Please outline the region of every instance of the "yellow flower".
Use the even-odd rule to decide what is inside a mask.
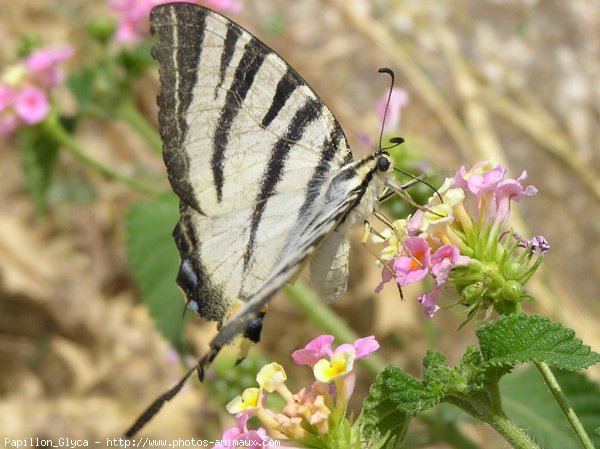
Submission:
[[[392,223],[394,229],[386,228],[379,235],[375,234],[371,237],[374,243],[382,243],[387,242],[387,244],[381,251],[380,256],[382,260],[387,261],[391,260],[398,255],[398,251],[400,242],[407,234],[407,219],[399,219]]]
[[[287,380],[287,376],[283,368],[280,364],[274,362],[263,366],[257,375],[256,379],[260,387],[270,393],[277,389],[281,385]]]
[[[327,383],[339,377],[349,373],[353,368],[353,364],[355,357],[355,351],[340,351],[332,355],[331,360],[323,359],[319,360],[313,367],[313,370],[316,380]]]
[[[259,407],[259,404],[261,393],[260,389],[253,387],[244,390],[242,394],[237,396],[229,402],[226,406],[226,410],[231,414],[235,414],[244,411],[250,411]]]

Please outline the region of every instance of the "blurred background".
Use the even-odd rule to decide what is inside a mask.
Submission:
[[[183,299],[174,282],[179,261],[170,234],[177,218],[170,191],[155,136],[158,73],[148,58],[149,36],[143,18],[128,17],[130,28],[122,28],[128,1],[27,0],[0,3],[0,70],[5,78],[23,54],[38,46],[73,47],[73,54],[59,63],[65,77],[52,84],[52,107],[70,136],[45,140],[43,124],[20,123],[0,137],[0,436],[54,438],[100,438],[120,436],[146,406],[184,373],[177,349],[192,361],[205,350],[216,326],[194,317],[182,321]],[[587,0],[459,0],[455,1],[331,0],[242,0],[223,6],[223,13],[249,30],[283,56],[319,94],[340,121],[357,158],[374,149],[382,122],[377,105],[389,89],[389,79],[376,73],[379,67],[392,67],[403,99],[393,106],[397,117],[386,131],[406,138],[406,165],[424,169],[442,179],[462,166],[489,159],[505,164],[514,179],[525,169],[539,194],[518,204],[512,224],[521,235],[545,235],[552,248],[528,289],[537,302],[525,305],[527,312],[538,312],[575,330],[578,337],[598,351],[600,347],[600,176],[600,3]],[[349,290],[331,306],[360,336],[375,335],[382,345],[380,356],[417,376],[421,374],[421,360],[428,347],[446,353],[450,364],[456,363],[466,346],[475,343],[476,321],[457,331],[462,319],[454,309],[440,311],[431,321],[424,318],[416,300],[419,288],[406,288],[403,303],[393,286],[373,294],[381,276],[372,256],[359,244],[360,232],[353,250]],[[289,354],[323,332],[281,293],[274,299],[265,324],[263,342],[252,350],[252,358],[235,372],[228,359],[206,388],[194,380],[144,431],[147,436],[216,438],[233,422],[223,407],[252,376],[252,370],[261,360],[281,362],[299,388],[309,378],[306,370],[293,368]],[[492,431],[463,419],[456,425],[479,447],[506,447]],[[461,447],[433,438],[416,423],[413,447]],[[353,400],[357,411],[372,379],[363,373]],[[156,274],[147,262],[165,253],[170,265]],[[599,366],[588,369],[590,379],[600,380]],[[147,306],[164,318],[158,328]]]

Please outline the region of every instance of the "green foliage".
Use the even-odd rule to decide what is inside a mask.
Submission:
[[[529,362],[543,362],[562,368],[572,370],[584,368],[600,361],[600,356],[575,337],[574,332],[543,317],[518,314],[502,317],[478,330],[480,347],[469,347],[456,368],[449,368],[442,354],[429,350],[424,360],[424,371],[423,380],[418,380],[399,368],[389,365],[378,375],[363,406],[363,418],[366,436],[389,433],[399,439],[408,418],[443,402],[454,404],[473,416],[490,424],[494,422],[494,417],[501,412],[497,386],[499,379],[516,365]],[[594,399],[589,399],[590,391],[599,391],[597,386],[590,387],[583,376],[573,377],[563,373],[558,380],[565,382],[564,391],[573,398],[576,411],[591,430],[600,417],[600,394],[596,394]],[[531,410],[531,416],[544,426],[563,427],[570,431],[556,406],[559,416],[548,420],[538,417],[538,412],[548,408],[549,400],[539,401],[539,410],[534,407],[530,408],[528,388],[521,391],[515,388],[514,397],[521,401],[524,397],[528,398],[526,406],[521,408],[524,412]],[[519,404],[516,400],[512,402],[518,410]],[[532,426],[528,421],[524,420],[522,424]],[[538,380],[538,384],[544,389],[543,383]],[[565,440],[557,436],[556,441]],[[569,448],[574,445],[562,445]]]
[[[93,101],[93,89],[95,77],[94,68],[85,68],[80,71],[70,73],[66,80],[66,83],[69,89],[77,101],[80,111],[84,113],[90,109]]]
[[[548,318],[536,315],[515,314],[502,317],[486,326],[480,328],[477,332],[486,366],[509,367],[519,364],[530,362],[544,362],[551,366],[571,370],[583,369],[600,361],[600,354],[591,351],[590,347],[582,344],[581,340],[577,339],[573,331],[564,327],[558,323],[552,323]]]
[[[150,54],[152,44],[147,41],[133,48],[124,49],[116,55],[111,55],[107,53],[102,53],[102,57],[96,59],[91,63],[83,67],[78,71],[71,72],[65,81],[67,85],[79,104],[79,115],[99,117],[108,120],[118,118],[121,105],[131,100],[132,96],[133,85],[146,69],[156,65]]]
[[[152,202],[141,202],[132,204],[126,218],[127,234],[127,248],[130,262],[134,276],[140,287],[143,300],[147,306],[160,332],[177,348],[182,349],[182,332],[184,304],[181,293],[176,287],[175,281],[179,264],[179,256],[171,235],[178,218],[178,202],[174,194],[169,193]]]
[[[39,48],[43,45],[43,40],[39,35],[35,34],[27,34],[20,37],[18,41],[15,49],[15,53],[18,58],[23,58],[27,56],[34,51]]]
[[[368,441],[376,440],[387,436],[388,443],[387,447],[396,447],[401,442],[403,438],[411,418],[406,412],[401,410],[391,398],[395,386],[394,377],[399,375],[402,376],[404,372],[398,368],[392,365],[387,365],[385,369],[379,374],[370,389],[369,395],[365,399],[363,403],[362,427],[362,436],[363,440]],[[415,380],[416,385],[419,381],[406,374],[411,379]],[[392,385],[387,385],[389,381]]]
[[[45,212],[47,201],[47,195],[48,191],[56,165],[59,146],[57,142],[48,138],[38,126],[34,127],[23,127],[18,134],[18,143],[20,150],[23,171],[25,178],[25,183],[29,194],[35,205],[36,215],[40,216]]]
[[[132,82],[136,79],[148,69],[157,65],[151,55],[151,49],[154,44],[152,41],[146,41],[130,49],[124,49],[118,56],[117,60],[124,69],[128,79]]]
[[[503,396],[503,404],[508,416],[525,429],[546,449],[558,449],[578,447],[578,442],[549,390],[541,380],[540,374],[534,368],[529,368],[505,377],[500,383]],[[555,376],[581,422],[595,445],[600,448],[600,435],[595,435],[593,431],[600,421],[600,386],[590,381],[583,374],[567,371],[556,371]]]
[[[110,41],[113,37],[117,28],[117,25],[115,21],[109,18],[103,17],[98,17],[88,22],[85,27],[88,34],[96,41],[103,46],[109,45]]]

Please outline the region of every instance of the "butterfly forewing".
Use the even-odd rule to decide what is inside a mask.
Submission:
[[[155,6],[151,13],[152,30],[159,36],[153,54],[160,64],[159,125],[169,180],[180,199],[181,217],[173,233],[181,256],[181,265],[177,281],[186,294],[189,305],[205,318],[220,322],[220,331],[210,344],[211,349],[199,362],[196,368],[200,376],[222,347],[241,333],[255,342],[260,332],[260,310],[281,287],[298,272],[306,260],[321,244],[322,263],[315,263],[317,280],[325,286],[319,291],[330,299],[345,289],[348,251],[348,229],[353,223],[370,215],[384,188],[383,179],[376,175],[383,150],[354,162],[341,129],[331,113],[297,73],[269,48],[233,22],[200,6],[185,2]],[[191,371],[175,385],[156,399],[125,434],[131,438],[182,388]]]
[[[235,24],[218,14],[196,5],[182,3],[159,6],[152,11],[152,27],[158,38],[153,54],[160,64],[159,123],[164,145],[164,156],[170,181],[181,200],[181,219],[175,231],[175,238],[182,257],[182,265],[178,281],[199,313],[208,319],[224,321],[236,300],[247,301],[253,297],[284,257],[283,252],[309,224],[317,203],[340,168],[353,161],[340,126],[330,112],[296,72],[264,44]]]

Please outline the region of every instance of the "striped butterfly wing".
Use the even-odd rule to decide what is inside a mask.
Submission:
[[[254,298],[286,263],[290,250],[297,254],[302,246],[309,248],[280,279],[278,289],[292,275],[320,238],[337,223],[331,221],[323,228],[313,218],[335,174],[353,160],[341,128],[329,110],[294,70],[269,48],[249,33],[219,14],[193,4],[180,3],[157,6],[151,13],[152,28],[159,38],[153,53],[160,65],[159,124],[168,176],[174,190],[181,200],[181,218],[173,233],[182,259],[178,280],[187,297],[189,305],[205,318],[223,323],[241,306]]]
[[[237,25],[218,14],[194,4],[175,3],[156,6],[151,13],[152,30],[159,36],[153,54],[160,64],[159,125],[169,180],[180,201],[181,216],[173,234],[182,259],[177,282],[186,294],[189,305],[205,318],[220,322],[219,334],[211,341],[209,353],[173,387],[155,400],[125,434],[130,439],[177,393],[195,369],[202,380],[204,367],[211,362],[222,347],[243,331],[250,340],[259,336],[248,333],[263,306],[302,266],[320,244],[326,262],[315,268],[329,270],[319,279],[326,283],[342,283],[341,287],[327,288],[322,292],[327,296],[336,296],[345,286],[347,247],[347,228],[359,217],[368,217],[384,187],[383,178],[375,175],[379,171],[386,171],[392,162],[388,154],[381,150],[359,161],[353,160],[341,128],[331,113],[297,73],[269,48]]]

